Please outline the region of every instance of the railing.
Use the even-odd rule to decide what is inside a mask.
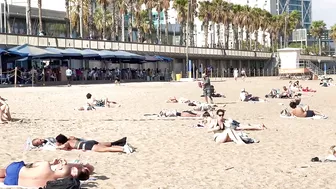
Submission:
[[[307,61],[306,64],[306,68],[307,68],[314,74],[318,76],[324,75],[324,71],[319,68],[314,64],[310,61]]]
[[[101,50],[105,49],[110,50],[119,50],[136,52],[144,54],[165,54],[174,57],[184,58],[187,49],[183,46],[160,45],[154,44],[138,43],[116,42],[113,41],[95,40],[75,39],[71,38],[60,38],[41,36],[16,35],[12,34],[0,34],[0,39],[1,43],[10,46],[16,46],[25,44],[29,44],[33,46],[46,47],[67,48],[88,49],[86,48]],[[189,47],[188,50],[189,55],[193,57],[203,57],[207,58],[216,57],[226,58],[253,59],[260,59],[264,60],[270,58],[272,53],[268,52],[250,51],[210,48],[193,47]]]

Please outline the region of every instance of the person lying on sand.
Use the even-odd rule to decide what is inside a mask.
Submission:
[[[204,125],[210,129],[211,131],[218,130],[223,130],[226,128],[231,128],[238,131],[241,130],[262,130],[266,129],[266,126],[263,124],[253,124],[255,125],[249,124],[243,124],[231,119],[225,119],[224,117],[226,110],[222,109],[218,109],[216,113],[217,117],[216,119],[210,117],[210,114],[203,114],[204,119],[203,121]],[[224,122],[222,121],[224,118]]]
[[[108,108],[112,107],[112,106],[117,104],[116,102],[110,101],[107,99],[109,98],[97,100],[91,96],[93,95],[89,93],[88,92],[86,96],[87,100],[86,105],[77,109],[80,111],[89,110],[95,110],[95,107],[108,107]]]
[[[198,103],[200,102],[192,101],[190,100],[182,97],[178,99],[175,97],[171,97],[165,102],[168,103]]]
[[[240,100],[244,102],[251,101],[261,101],[259,102],[265,101],[259,98],[260,97],[252,96],[252,94],[250,94],[243,88],[242,90],[241,88],[240,96]]]
[[[225,127],[225,121],[224,116],[225,110],[221,110],[223,109],[217,111],[217,117],[218,115],[217,123],[215,124],[211,124],[212,128],[211,126],[208,131],[210,132],[214,132],[214,141],[217,143],[235,142],[237,144],[243,144],[254,143],[259,142],[249,137],[245,134],[241,132],[239,133],[230,127]],[[262,129],[257,129],[260,130]]]
[[[23,161],[18,162],[14,162],[9,165],[5,168],[0,170],[0,181],[3,181],[5,185],[17,185],[25,187],[44,187],[48,181],[52,181],[68,177],[78,178],[80,180],[85,180],[89,179],[90,174],[92,174],[93,170],[93,166],[89,165],[75,164],[69,164],[63,159],[55,159],[51,162],[46,161],[30,163],[26,163]]]
[[[10,112],[9,107],[6,101],[8,101],[0,96],[0,124],[4,124],[10,122],[8,121],[12,121],[11,115]]]
[[[40,147],[44,145],[45,144],[49,143],[53,143],[55,146],[58,141],[62,141],[62,139],[67,138],[68,140],[72,139],[76,139],[83,142],[88,141],[82,138],[78,138],[73,136],[68,137],[64,136],[66,135],[60,134],[59,135],[55,137],[57,138],[49,137],[44,139],[40,138],[36,138],[32,140],[32,145],[36,147]],[[108,147],[115,146],[124,146],[127,142],[127,137],[123,137],[122,139],[112,142],[100,142],[100,144]]]
[[[202,115],[206,112],[200,111],[187,111],[177,112],[177,110],[163,110],[159,113],[159,117],[202,117]]]
[[[83,141],[75,137],[68,138],[61,134],[56,137],[56,149],[65,150],[69,150],[76,149],[86,151],[84,150],[89,150],[97,152],[118,152],[131,153],[135,150],[126,143],[122,146],[113,146],[111,142],[100,142],[93,140]]]
[[[289,105],[293,110],[292,109],[291,114],[292,116],[301,117],[312,117],[316,115],[320,116],[324,116],[320,112],[311,110],[310,111],[309,106],[305,106],[305,107],[298,106],[297,102],[293,101],[291,101]]]

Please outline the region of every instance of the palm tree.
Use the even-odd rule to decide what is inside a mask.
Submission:
[[[211,20],[211,12],[210,14],[211,8],[211,3],[207,1],[201,1],[203,2],[199,2],[199,6],[200,6],[199,10],[199,14],[198,15],[199,18],[203,23],[202,22],[203,26],[205,42],[205,47],[208,47],[208,37],[209,27],[209,23]]]
[[[145,3],[146,8],[148,11],[149,23],[153,23],[153,19],[152,10],[155,6],[156,2],[155,0],[144,0],[144,5]],[[150,27],[149,32],[149,38],[148,40],[151,44],[152,40],[153,27],[154,29],[153,24],[150,24],[149,27]]]
[[[197,9],[198,5],[197,0],[190,0],[189,11],[189,28],[188,26],[191,35],[189,36],[190,40],[190,44],[188,45],[193,46],[194,46],[195,41],[193,36],[197,34],[194,32],[194,27],[195,17],[196,19],[198,12],[197,14]]]
[[[76,28],[78,34],[79,32],[80,34],[80,20],[81,18],[80,11],[81,13],[80,9],[82,9],[82,17],[83,25],[88,26],[89,16],[89,8],[88,8],[90,0],[69,0],[71,1],[70,12],[70,22],[72,23],[71,27],[74,28]]]
[[[217,36],[217,45],[221,44],[220,43],[220,27],[223,23],[223,15],[226,13],[223,13],[223,1],[221,0],[215,0],[211,2],[211,6],[212,22],[216,23],[217,27],[215,28],[217,28],[216,32]]]
[[[72,35],[72,32],[70,20],[69,8],[70,10],[69,4],[69,0],[65,0],[65,6],[66,14],[65,19],[66,17],[66,28],[67,34],[69,31],[69,37],[73,36]]]
[[[158,0],[155,6],[155,8],[157,12],[158,16],[157,14],[157,39],[160,43],[162,41],[161,36],[161,12],[163,11],[164,7],[164,0]]]
[[[318,20],[320,21],[313,21],[310,29],[311,31],[312,36],[316,38],[317,40],[318,38],[319,48],[319,55],[321,55],[321,38],[325,30],[326,26],[326,25],[323,20]]]
[[[174,0],[173,8],[177,11],[178,15],[177,16],[178,21],[180,25],[180,45],[184,45],[183,44],[185,40],[185,36],[182,34],[185,34],[186,23],[187,13],[188,0]]]
[[[39,32],[42,32],[43,31],[42,18],[42,0],[38,0],[38,4],[39,16]]]
[[[132,16],[133,11],[134,7],[133,9],[134,4],[132,3],[134,3],[133,0],[127,0],[126,3],[127,12],[128,18],[128,37],[129,41],[128,39],[129,42],[133,42],[133,19],[132,21],[133,14]]]
[[[331,27],[331,30],[330,33],[331,31],[330,35],[331,39],[335,42],[333,43],[336,44],[336,24]],[[335,49],[335,56],[336,54],[336,47]]]
[[[165,37],[164,44],[170,44],[169,41],[169,37],[168,30],[169,26],[168,17],[168,11],[170,7],[170,0],[163,0],[163,4],[165,19]]]
[[[103,15],[102,20],[103,26],[102,39],[105,39],[106,37],[106,19],[107,9],[108,5],[112,2],[109,0],[97,0],[97,1],[102,7],[102,15],[103,13],[102,17]]]
[[[94,22],[95,28],[101,36],[103,40],[104,38],[105,40],[104,36],[106,36],[107,32],[106,28],[111,28],[111,31],[112,30],[114,29],[110,27],[112,26],[112,14],[108,11],[104,11],[103,8],[97,8],[94,13]],[[105,19],[102,18],[106,17],[105,18]]]
[[[89,38],[92,39],[93,37],[93,0],[88,0],[88,23],[89,29],[88,27],[89,33]]]
[[[120,19],[121,34],[119,35],[119,28],[117,24],[116,26],[116,30],[117,36],[120,36],[121,36],[121,42],[122,40],[124,43],[125,39],[125,16],[127,13],[127,6],[126,1],[122,0],[116,0],[116,4],[119,9],[120,17],[119,21]],[[119,39],[120,41],[120,38],[118,37]]]
[[[31,35],[32,33],[31,17],[31,0],[27,0],[27,4],[26,9],[27,19],[26,17],[27,21],[27,35]],[[7,0],[5,3],[6,5]]]

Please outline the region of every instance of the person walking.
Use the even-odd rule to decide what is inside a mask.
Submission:
[[[210,99],[210,103],[213,104],[213,100],[211,94],[212,96],[211,91],[211,84],[210,79],[208,75],[204,73],[202,76],[204,80],[203,83],[203,94],[205,98],[206,103],[208,104],[208,98]]]
[[[72,86],[71,85],[71,84],[72,70],[68,67],[66,70],[66,75],[68,83],[68,87]]]

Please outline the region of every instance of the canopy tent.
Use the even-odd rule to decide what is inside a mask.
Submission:
[[[134,59],[139,61],[140,60],[145,60],[145,57],[140,55],[124,51],[113,51],[113,52],[116,56],[117,58],[124,59]]]
[[[27,57],[29,59],[44,59],[55,58],[59,58],[63,57],[61,53],[57,53],[53,52],[43,49],[28,45],[29,44],[27,44],[15,47],[7,50],[11,53],[15,53],[19,54],[23,57]]]
[[[146,55],[145,58],[145,62],[157,62],[162,60],[160,59],[159,59],[154,56],[152,56]]]
[[[160,56],[155,55],[154,57],[161,60],[162,61],[168,62],[172,62],[173,60],[173,59],[168,57]]]
[[[87,49],[83,50],[83,52],[90,53],[94,54],[95,53],[99,55],[102,59],[115,59],[116,57],[113,53],[112,51],[102,50],[103,51],[98,51],[90,49]]]
[[[62,49],[54,48],[46,48],[46,50],[53,52],[62,54],[64,56],[62,57],[71,58],[81,58],[83,57],[81,53],[75,52],[69,52]]]
[[[69,48],[64,50],[64,51],[68,53],[74,53],[78,54],[78,53],[82,55],[83,58],[90,59],[99,59],[101,58],[99,54],[97,52],[93,52],[89,51],[81,50]]]

